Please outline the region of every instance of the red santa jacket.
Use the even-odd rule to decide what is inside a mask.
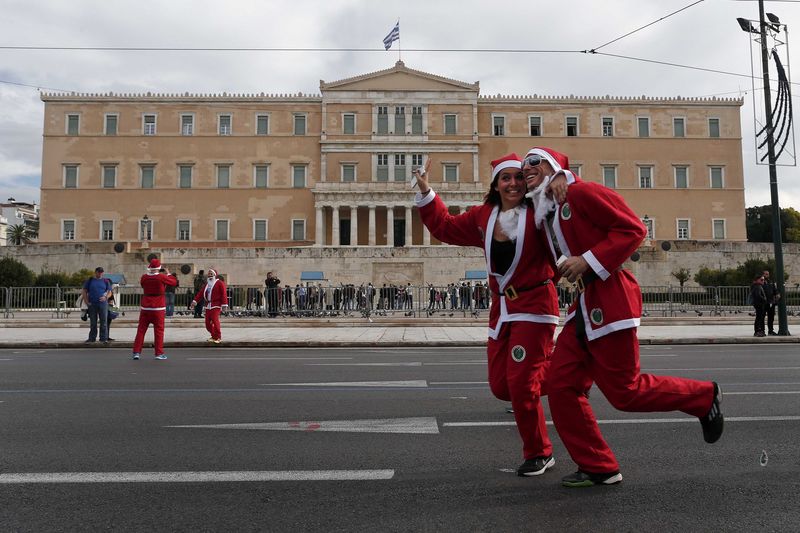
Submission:
[[[223,306],[228,306],[228,302],[227,289],[225,284],[221,279],[217,278],[210,291],[210,295],[207,295],[209,283],[207,281],[193,299],[197,304],[204,298],[206,302],[206,309],[220,308]]]
[[[458,215],[451,215],[441,198],[432,191],[417,202],[422,222],[439,241],[455,245],[480,247],[484,250],[489,276],[489,285],[492,295],[489,323],[489,337],[496,339],[504,322],[525,321],[552,324],[558,324],[559,312],[555,286],[552,280],[555,276],[554,263],[547,249],[545,234],[535,227],[533,210],[522,206],[519,217],[515,256],[511,265],[503,276],[495,272],[491,263],[491,247],[494,228],[500,207],[485,203]],[[517,299],[510,298],[505,291],[511,292],[516,291]]]
[[[633,275],[620,267],[640,245],[646,234],[643,224],[618,193],[597,183],[589,182],[578,182],[570,185],[566,201],[558,206],[557,214],[553,222],[553,229],[563,254],[568,257],[582,255],[598,278],[586,286],[585,292],[573,302],[567,316],[568,322],[578,311],[586,326],[587,339],[593,340],[609,333],[639,326],[642,309],[641,291]],[[550,228],[543,225],[550,236]]]
[[[166,309],[164,295],[166,286],[177,286],[178,282],[177,278],[161,273],[145,273],[140,279],[140,284],[143,289],[143,296],[141,302],[141,310],[154,311]]]

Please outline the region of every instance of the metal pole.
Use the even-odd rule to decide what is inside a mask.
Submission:
[[[785,298],[784,275],[779,199],[778,194],[776,161],[775,154],[775,143],[773,133],[771,94],[770,86],[768,50],[767,46],[766,27],[763,0],[759,0],[759,13],[761,48],[765,106],[768,156],[772,214],[772,231],[775,260],[775,276],[779,293],[781,297],[778,303],[778,312],[779,324],[778,335],[789,335]]]

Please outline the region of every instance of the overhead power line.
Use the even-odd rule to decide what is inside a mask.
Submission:
[[[96,51],[149,52],[295,52],[377,52],[386,53],[385,48],[333,48],[289,47],[110,47],[88,46],[84,47],[76,46],[27,46],[8,45],[0,46],[0,50],[43,51]],[[509,53],[513,54],[550,53],[581,53],[583,50],[550,50],[528,49],[474,49],[436,48],[404,48],[403,52],[486,53]]]

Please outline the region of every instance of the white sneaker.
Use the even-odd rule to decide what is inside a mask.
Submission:
[[[165,360],[169,358],[164,354],[160,354],[162,355],[157,355],[155,356],[155,360]]]
[[[133,353],[132,355],[132,359],[135,360],[139,360],[140,358],[140,353]]]

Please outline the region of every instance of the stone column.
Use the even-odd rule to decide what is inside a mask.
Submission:
[[[390,205],[386,207],[387,211],[387,230],[386,237],[387,241],[386,246],[392,247],[394,244],[394,206]]]
[[[429,231],[427,227],[423,225],[423,245],[426,246],[430,246],[431,242],[431,236]]]
[[[351,207],[350,224],[350,246],[358,246],[358,205],[356,205]]]
[[[376,243],[376,205],[369,205],[368,231],[368,244],[373,247]]]
[[[340,246],[339,231],[339,205],[332,205],[332,246]]]
[[[324,246],[324,206],[318,205],[316,208],[315,238],[315,246]]]
[[[413,233],[412,232],[412,210],[411,206],[405,206],[405,246],[412,246]]]

